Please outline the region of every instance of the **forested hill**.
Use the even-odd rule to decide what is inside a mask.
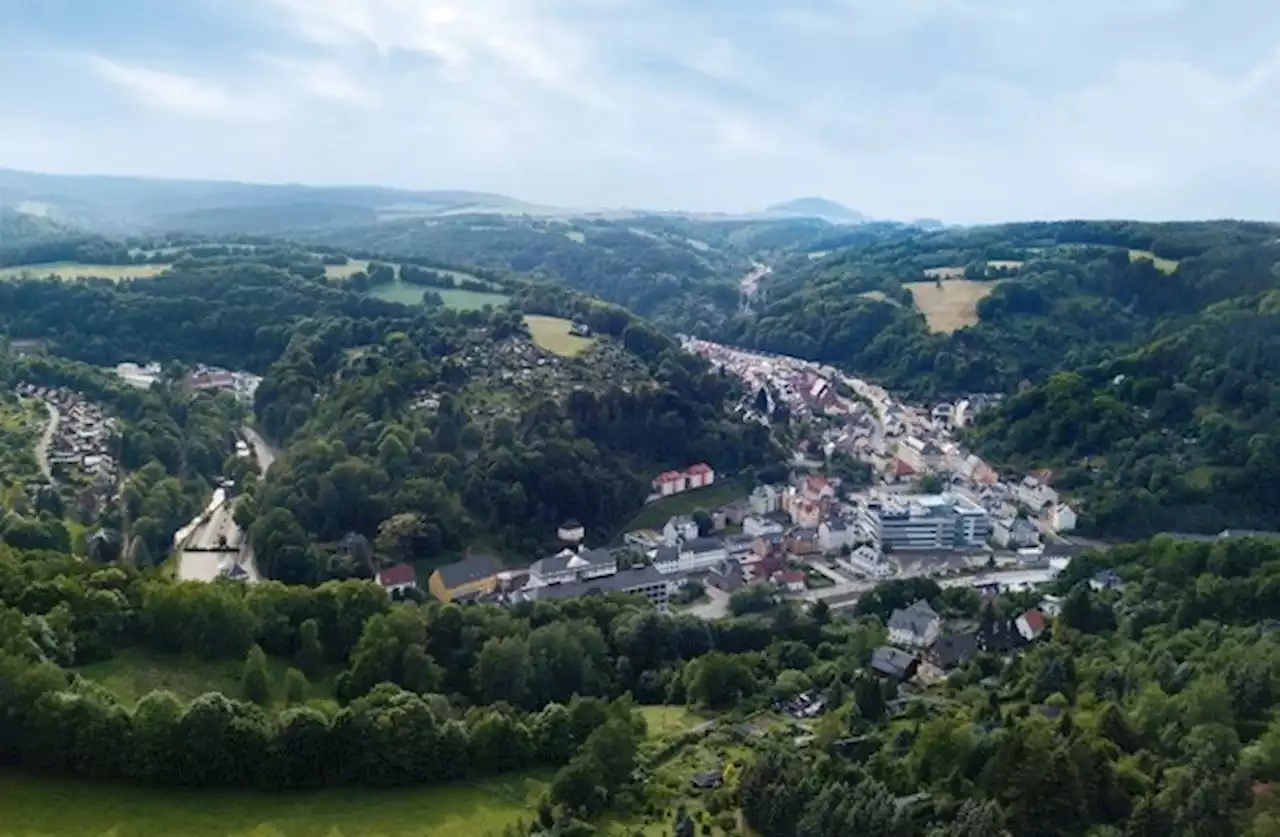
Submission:
[[[424,221],[411,219],[294,236],[302,241],[333,246],[352,252],[369,251],[393,258],[421,257],[518,273],[538,280],[557,283],[620,305],[671,330],[705,333],[717,332],[741,306],[741,279],[752,267],[753,258],[768,261],[831,235],[836,228],[820,220],[808,218],[744,221],[713,221],[675,216],[644,216],[612,220],[605,218],[542,219],[524,216],[477,215]]]
[[[309,277],[259,261],[259,252],[217,253],[205,260],[189,258],[158,278],[123,281],[16,279],[0,282],[0,330],[16,338],[43,340],[49,351],[102,366],[127,361],[202,362],[266,373],[255,404],[259,424],[286,449],[266,479],[241,506],[265,574],[298,583],[370,573],[368,565],[337,549],[337,543],[359,535],[390,558],[447,559],[474,545],[525,560],[552,545],[558,524],[573,517],[587,526],[591,543],[602,542],[641,507],[653,474],[705,460],[723,474],[773,464],[779,457],[766,427],[739,421],[729,413],[740,397],[732,380],[681,349],[672,339],[619,308],[558,288],[512,282],[509,304],[466,312],[444,308],[432,290],[436,307],[406,306],[348,290],[351,281]],[[524,313],[565,330],[559,342],[534,344]],[[570,319],[590,327],[593,336],[567,343]]]

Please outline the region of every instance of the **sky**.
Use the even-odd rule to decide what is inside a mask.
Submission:
[[[0,22],[0,167],[54,172],[484,190],[552,206],[742,212],[798,196],[825,196],[878,218],[936,217],[959,223],[1073,217],[1280,219],[1280,2],[1261,0],[1,0]]]

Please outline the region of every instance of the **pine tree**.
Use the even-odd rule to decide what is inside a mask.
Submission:
[[[267,669],[266,657],[260,646],[254,645],[250,649],[246,658],[242,676],[242,689],[245,699],[260,705],[266,705],[270,700],[270,693]]]
[[[308,697],[310,686],[305,674],[296,668],[291,668],[286,672],[285,681],[286,702],[291,706],[305,703]]]

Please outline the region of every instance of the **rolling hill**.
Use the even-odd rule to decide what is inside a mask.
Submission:
[[[768,206],[765,212],[774,215],[818,218],[834,223],[862,223],[873,220],[868,216],[834,201],[819,197],[803,197]]]

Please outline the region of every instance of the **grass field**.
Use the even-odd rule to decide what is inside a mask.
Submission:
[[[325,272],[326,278],[333,279],[346,279],[358,272],[364,271],[368,268],[369,261],[352,259],[346,265],[325,265]]]
[[[998,283],[954,279],[942,282],[940,288],[936,282],[924,282],[906,283],[905,287],[910,291],[916,306],[925,316],[931,332],[950,333],[978,322],[976,307],[978,302],[990,294]]]
[[[0,486],[7,490],[11,487],[21,493],[23,484],[41,477],[35,455],[35,448],[49,421],[47,410],[35,399],[18,399],[7,395],[0,399]]]
[[[639,711],[646,721],[648,737],[659,738],[681,733],[693,728],[709,719],[684,706],[661,706],[639,706]]]
[[[723,480],[705,488],[698,489],[669,497],[648,504],[627,523],[622,530],[623,532],[639,529],[660,529],[671,516],[691,514],[698,509],[709,511],[733,501],[744,498],[748,493],[734,480]]]
[[[164,655],[144,650],[133,649],[122,652],[112,659],[83,666],[77,670],[86,678],[98,682],[114,693],[122,703],[131,706],[153,689],[166,689],[185,699],[190,699],[211,691],[220,691],[234,698],[241,695],[241,676],[243,665],[241,661],[209,661],[186,657]],[[289,663],[268,657],[268,671],[274,709],[284,708],[284,679]],[[314,700],[332,700],[333,679],[325,677],[311,683],[310,697]]]
[[[377,791],[345,788],[339,791],[287,794],[232,792],[167,791],[81,783],[0,773],[0,837],[307,837],[487,837],[519,819],[532,820],[536,799],[546,785],[541,776],[519,775],[491,781],[424,788]]]
[[[83,277],[92,277],[119,280],[133,278],[150,278],[161,274],[170,268],[170,264],[114,265],[100,265],[65,262],[57,262],[4,268],[0,269],[0,280],[16,278],[25,275],[41,278],[52,276],[65,280]]]
[[[1176,260],[1158,257],[1154,255],[1151,251],[1131,249],[1129,252],[1130,261],[1134,262],[1142,260],[1147,260],[1152,261],[1155,267],[1162,272],[1166,274],[1173,274],[1178,268],[1179,262]]]
[[[397,281],[376,286],[369,290],[372,295],[384,300],[409,305],[420,305],[424,291],[430,290],[440,295],[446,307],[459,310],[477,310],[487,305],[500,306],[506,303],[510,297],[504,294],[419,286]]]
[[[584,338],[569,334],[570,321],[561,318],[533,315],[525,316],[525,322],[534,343],[544,350],[563,357],[575,357],[583,353],[595,343],[595,338]]]

